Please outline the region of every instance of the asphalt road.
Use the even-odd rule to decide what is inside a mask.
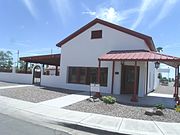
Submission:
[[[58,131],[48,128],[28,122],[13,118],[6,115],[0,114],[0,135],[69,135],[69,134],[59,131]]]
[[[109,132],[101,130],[93,129],[80,126],[69,124],[54,123],[55,125],[59,126],[58,130],[53,129],[41,126],[37,124],[34,124],[30,122],[25,121],[15,118],[5,115],[0,113],[0,135],[124,135],[126,134],[121,134]],[[61,127],[64,129],[65,129],[64,127],[71,129],[71,131],[66,130],[60,131]],[[67,131],[68,132],[63,132],[63,131]],[[63,124],[63,128],[62,126]]]

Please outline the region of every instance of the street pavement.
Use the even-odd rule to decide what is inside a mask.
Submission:
[[[74,111],[64,109],[56,107],[43,105],[38,103],[32,103],[6,97],[0,96],[0,113],[19,119],[36,124],[40,125],[44,127],[55,129],[59,131],[62,131],[67,133],[79,135],[84,134],[90,135],[99,134],[105,135],[112,134],[118,134],[152,135],[179,135],[180,131],[180,123],[170,123],[151,121],[140,120],[123,118],[97,114]]]
[[[60,107],[71,104],[70,102],[66,103],[67,99],[69,100],[74,98],[72,103],[77,102],[81,99],[82,100],[88,97],[81,95],[73,95],[73,94],[63,98],[56,99],[41,103],[33,103],[25,101],[10,98],[2,96],[0,96],[0,135],[42,135],[54,135],[65,134],[85,135],[83,134],[90,135],[99,134],[105,135],[122,134],[145,135],[180,135],[180,123],[175,123],[161,122],[140,120],[123,118],[91,113],[87,113],[63,109]],[[62,102],[62,105],[59,103]]]
[[[62,131],[58,131],[54,129],[49,128],[38,125],[28,122],[18,119],[14,118],[11,117],[6,115],[0,114],[0,135],[69,135],[69,133],[66,133]]]

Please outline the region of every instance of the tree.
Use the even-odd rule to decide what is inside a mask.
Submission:
[[[158,77],[161,81],[162,78],[162,74],[160,73],[158,73]]]
[[[158,53],[163,52],[163,48],[161,47],[157,47],[156,50],[157,48],[157,52],[160,52]]]
[[[12,67],[13,63],[13,59],[12,55],[13,55],[10,51],[4,52],[5,51],[0,51],[0,68],[5,69],[10,69]]]
[[[20,69],[23,70],[25,69],[26,63],[24,61],[20,61],[18,62],[20,65]]]
[[[168,81],[171,82],[172,82],[172,78],[169,78]]]

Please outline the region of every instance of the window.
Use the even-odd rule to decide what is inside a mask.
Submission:
[[[92,67],[69,67],[69,74],[68,83],[84,84],[89,85],[91,83],[97,83],[98,77],[97,79],[98,72],[98,68]],[[100,75],[101,73],[100,84],[102,86],[107,86],[108,70],[108,68],[101,68],[101,72]]]
[[[79,68],[79,83],[82,84],[86,84],[86,75],[87,71],[86,68]]]
[[[69,78],[68,82],[72,83],[76,83],[77,81],[77,69],[79,68],[73,67],[69,67]]]
[[[97,72],[98,74],[97,68],[88,68],[87,82],[87,84],[93,83],[97,83]]]
[[[94,31],[91,31],[91,39],[95,39],[102,38],[102,30],[98,30]]]

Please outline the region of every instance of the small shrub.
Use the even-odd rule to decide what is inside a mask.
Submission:
[[[102,99],[104,103],[109,104],[114,104],[116,102],[116,98],[111,96],[103,96]]]
[[[165,109],[165,106],[162,104],[157,104],[154,106],[158,109],[162,109],[161,110]]]
[[[180,112],[180,105],[177,105],[175,109],[177,111],[175,112]]]

